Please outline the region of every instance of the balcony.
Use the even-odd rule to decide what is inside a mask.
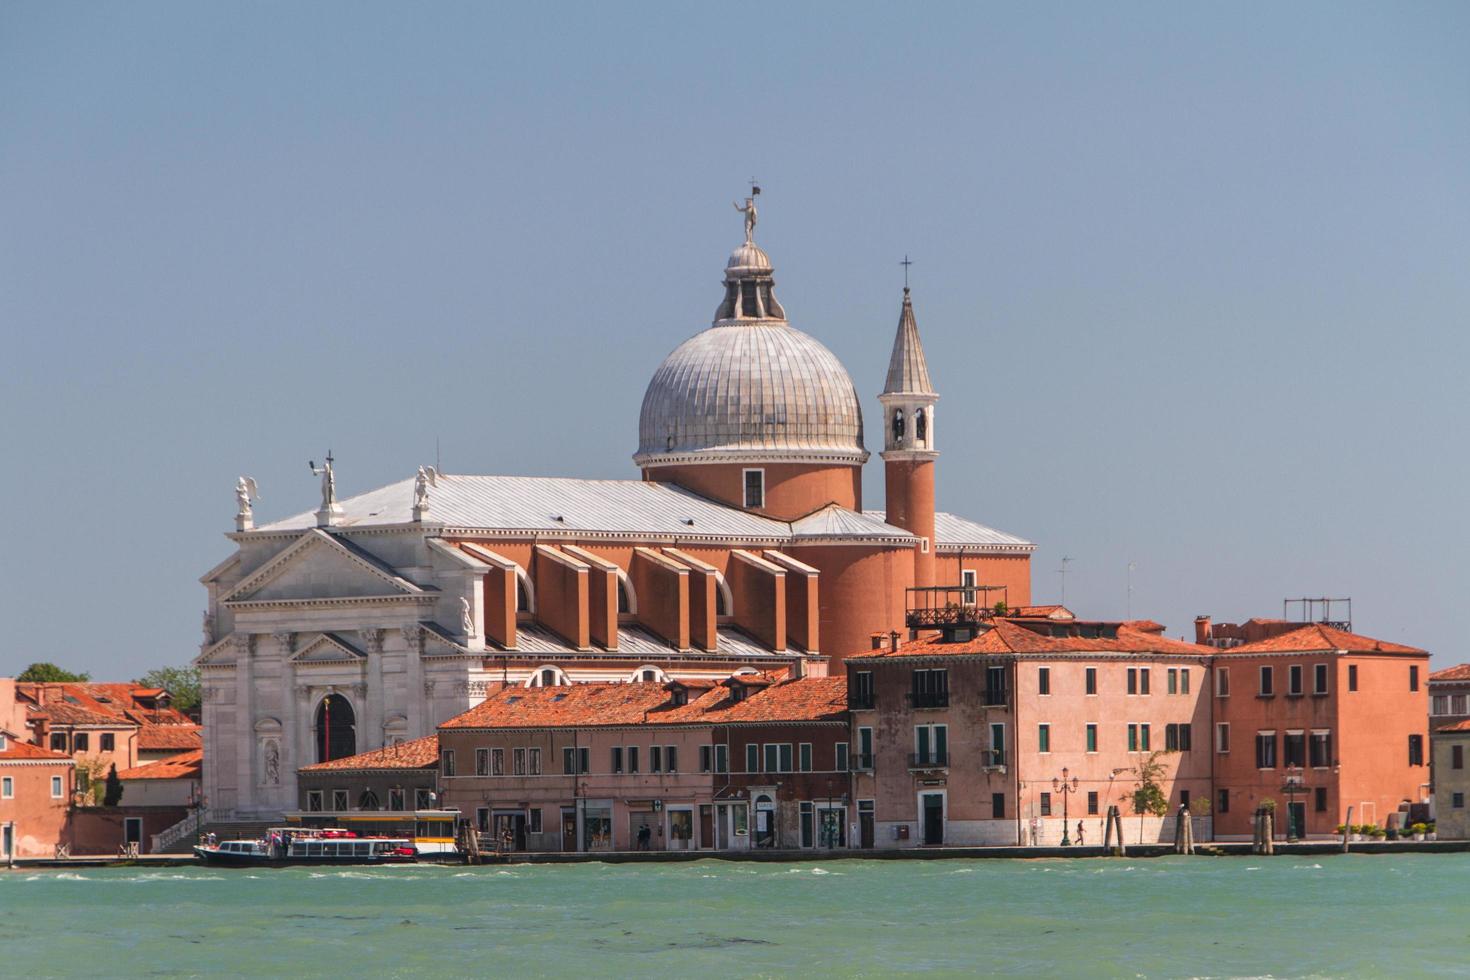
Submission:
[[[1005,602],[1006,586],[977,585],[970,586],[911,588],[906,590],[906,625],[911,629],[939,629],[948,631],[957,628],[979,630],[995,613],[996,599]]]
[[[926,753],[911,754],[908,758],[908,766],[910,770],[934,769],[939,768],[947,768],[950,763],[947,750],[937,750]]]
[[[911,707],[919,709],[936,708],[947,708],[949,704],[949,693],[946,689],[938,691],[912,691],[907,693],[906,701]]]

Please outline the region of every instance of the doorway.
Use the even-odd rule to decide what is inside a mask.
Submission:
[[[872,849],[875,845],[875,805],[873,800],[864,800],[858,802],[860,845],[862,849]]]
[[[1306,802],[1289,802],[1288,807],[1288,820],[1287,835],[1289,839],[1300,839],[1306,836],[1305,824],[1306,820]]]
[[[922,826],[923,830],[922,843],[927,846],[943,845],[944,829],[944,795],[936,793],[925,793],[920,796],[922,816]]]
[[[14,824],[8,823],[0,828],[0,859],[8,860],[13,856],[14,838]]]
[[[828,849],[847,848],[847,811],[845,807],[824,807],[818,806],[816,811],[818,820],[818,846]]]
[[[526,819],[523,812],[497,812],[492,815],[495,845],[499,849],[520,851],[526,849],[525,831]]]
[[[124,843],[130,845],[138,845],[141,851],[143,831],[143,819],[136,817],[129,817],[124,819]]]
[[[561,847],[563,851],[575,852],[577,848],[577,826],[575,809],[563,808],[561,812]]]
[[[699,849],[711,849],[715,846],[713,806],[709,804],[701,804],[699,808]]]
[[[777,835],[775,806],[774,802],[769,796],[762,794],[755,797],[755,811],[754,846],[760,848],[773,848],[777,846]]]

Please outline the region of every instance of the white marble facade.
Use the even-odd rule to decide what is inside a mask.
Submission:
[[[419,524],[354,533],[308,529],[235,535],[240,550],[202,578],[209,595],[205,642],[199,657],[204,691],[205,791],[209,808],[219,815],[270,817],[297,807],[296,768],[318,761],[313,728],[318,707],[330,693],[346,697],[355,715],[355,750],[361,752],[432,733],[434,727],[480,700],[484,677],[481,639],[464,634],[461,598],[470,601],[473,624],[479,622],[481,600],[469,567],[450,550],[431,546],[436,529]]]

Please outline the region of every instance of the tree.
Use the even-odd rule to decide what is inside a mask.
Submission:
[[[16,677],[17,681],[29,683],[83,682],[90,680],[90,673],[74,673],[48,662],[37,662],[31,664]]]
[[[103,800],[103,806],[114,807],[120,803],[124,790],[123,784],[119,778],[115,763],[110,768],[107,776]]]
[[[1132,771],[1138,781],[1130,797],[1134,812],[1140,816],[1140,839],[1138,843],[1143,844],[1143,819],[1145,815],[1166,816],[1168,812],[1168,798],[1160,784],[1167,773],[1166,767],[1159,757],[1165,754],[1161,751],[1154,751]]]
[[[145,687],[166,689],[172,697],[172,706],[185,714],[190,714],[198,709],[201,701],[201,689],[199,668],[191,666],[182,667],[164,667],[152,670],[142,676],[136,683]]]

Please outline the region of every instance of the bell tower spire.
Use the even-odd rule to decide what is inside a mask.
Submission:
[[[878,396],[883,408],[886,518],[889,523],[906,529],[921,539],[915,561],[916,586],[935,586],[935,492],[934,471],[938,453],[935,448],[934,409],[939,396],[933,389],[915,318],[907,278],[908,266],[912,264],[905,256],[905,283],[900,317],[883,392]]]

